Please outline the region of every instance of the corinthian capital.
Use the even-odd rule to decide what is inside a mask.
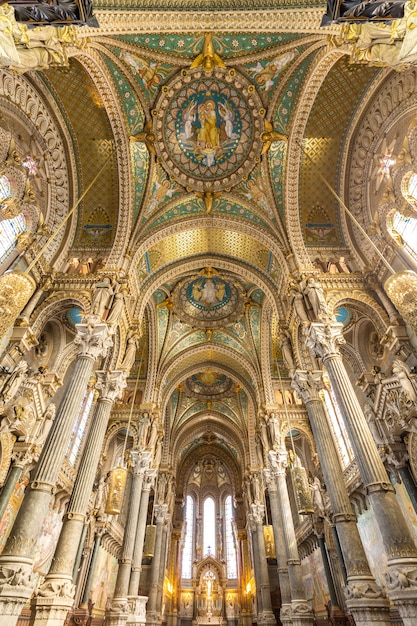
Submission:
[[[340,355],[339,345],[344,344],[345,340],[342,334],[343,324],[336,322],[331,323],[311,323],[311,325],[304,330],[306,338],[306,346],[311,350],[315,357],[319,357],[323,359],[335,355]]]
[[[77,324],[76,326],[77,334],[74,340],[75,345],[79,346],[79,354],[85,356],[90,356],[95,360],[100,356],[104,357],[109,349],[113,344],[107,325],[98,321],[96,316],[88,316],[85,323]]]
[[[285,476],[288,463],[288,457],[287,453],[285,449],[281,447],[279,451],[271,450],[268,454],[268,464],[272,475],[276,477],[279,476]]]
[[[126,385],[126,372],[121,370],[109,371],[96,371],[97,381],[95,387],[100,393],[100,398],[104,398],[108,399],[112,402],[121,397],[122,392]]]
[[[312,372],[300,370],[296,370],[292,376],[292,381],[291,385],[305,404],[314,400],[319,400],[319,392],[323,387],[322,376],[322,372],[318,370]]]
[[[250,524],[252,530],[259,524],[263,524],[264,514],[264,504],[255,503],[250,505],[250,513],[248,516],[248,520]]]

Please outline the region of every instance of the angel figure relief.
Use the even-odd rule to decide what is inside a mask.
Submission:
[[[284,68],[287,65],[299,54],[294,50],[280,55],[263,66],[261,62],[258,62],[256,66],[247,69],[253,76],[255,81],[263,91],[267,92],[274,86],[274,82],[279,74]]]
[[[146,88],[150,91],[155,90],[167,76],[170,71],[168,68],[164,67],[162,63],[155,61],[149,61],[124,49],[121,53],[120,58],[126,62],[130,67],[133,74],[139,76],[142,80]]]

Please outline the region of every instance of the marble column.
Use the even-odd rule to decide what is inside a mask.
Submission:
[[[269,468],[276,480],[277,484],[279,502],[281,506],[282,524],[283,531],[287,554],[288,573],[289,577],[291,594],[291,617],[293,626],[313,626],[314,620],[311,606],[306,599],[301,567],[291,509],[286,479],[287,453],[282,443],[279,450],[271,450],[268,455],[269,459]]]
[[[257,613],[257,622],[258,626],[271,625],[276,625],[276,620],[272,610],[271,594],[270,589],[268,569],[263,530],[264,505],[257,502],[250,504],[250,512],[247,517],[252,531],[253,543],[254,557],[256,565],[256,585],[258,602]]]
[[[147,616],[146,623],[150,626],[160,626],[160,616],[158,610],[159,600],[163,593],[163,589],[160,585],[160,572],[165,570],[165,566],[163,550],[165,531],[169,517],[168,504],[156,504],[155,509],[156,535],[154,555],[152,560],[149,585],[149,597],[147,607]]]
[[[124,371],[96,371],[97,381],[96,386],[100,395],[96,405],[74,485],[55,552],[49,572],[32,603],[32,613],[31,626],[63,626],[67,612],[72,608],[73,598],[69,592],[73,577],[73,570],[81,537],[85,524],[88,506],[95,478],[110,414],[114,401],[121,396],[122,391],[126,384]],[[68,591],[63,598],[60,591],[64,585]],[[55,617],[59,611],[60,618]]]
[[[34,480],[21,506],[0,560],[0,626],[15,626],[21,610],[33,591],[37,578],[32,572],[33,556],[41,526],[47,514],[50,501],[68,445],[71,436],[74,423],[96,360],[105,355],[112,342],[107,326],[94,316],[86,318],[86,323],[76,325],[77,333],[74,342],[80,348],[75,364],[75,368],[40,456]],[[54,590],[66,599],[72,592],[72,582],[63,583],[60,590]]]
[[[265,480],[268,490],[271,514],[271,518],[274,535],[275,548],[278,570],[278,574],[281,596],[281,600],[280,619],[283,624],[292,624],[291,615],[291,594],[286,553],[281,512],[278,499],[277,484],[270,470],[266,469],[264,473]]]
[[[387,626],[391,623],[389,613],[389,602],[384,592],[377,584],[371,573],[356,523],[356,516],[353,511],[345,484],[339,458],[331,428],[320,395],[320,390],[323,389],[322,372],[317,370],[312,372],[298,370],[293,373],[292,385],[305,404],[316,444],[319,458],[333,514],[333,518],[342,551],[347,577],[347,584],[345,588],[346,604],[353,616],[357,626],[365,626],[376,623]]]
[[[91,557],[80,605],[74,612],[75,623],[80,626],[87,626],[90,615],[89,602],[91,589],[95,572],[95,568],[99,552],[102,537],[105,531],[105,525],[96,528],[94,538],[94,542],[91,554]]]
[[[145,473],[148,468],[151,458],[151,453],[146,451],[142,453],[132,452],[133,470],[133,474],[129,498],[129,505],[124,533],[121,557],[119,561],[119,565],[114,594],[111,604],[107,612],[106,619],[107,626],[125,626],[129,615],[128,592],[135,541],[141,498],[143,481]]]
[[[142,491],[139,512],[135,537],[135,542],[128,591],[128,596],[131,597],[137,596],[140,582],[140,577],[142,566],[143,551],[146,527],[150,492],[154,483],[157,470],[150,468],[146,470],[142,487]]]
[[[305,327],[306,343],[316,357],[320,357],[327,370],[333,390],[341,411],[367,495],[380,529],[388,559],[388,571],[386,579],[386,586],[389,597],[398,610],[405,626],[414,626],[417,622],[417,550],[382,462],[374,440],[344,365],[338,346],[343,344],[342,324],[335,322],[316,322]]]

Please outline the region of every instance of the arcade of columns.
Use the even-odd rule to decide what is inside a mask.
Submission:
[[[214,196],[198,191],[202,209],[191,228],[189,215],[183,232],[196,228],[213,235],[212,247],[172,259],[140,288],[136,271],[141,255],[160,239],[182,231],[179,224],[140,237],[140,228],[120,213],[119,231],[105,262],[97,248],[82,261],[76,259],[76,221],[34,265],[36,289],[10,328],[3,328],[0,393],[1,420],[0,516],[11,515],[0,559],[0,626],[61,626],[75,624],[198,626],[214,623],[224,626],[343,624],[417,624],[417,548],[413,523],[417,501],[417,362],[415,329],[402,318],[382,288],[384,268],[365,244],[362,261],[356,250],[364,241],[350,232],[350,250],[341,247],[331,273],[310,258],[301,237],[282,228],[258,235],[257,245],[269,244],[281,262],[280,290],[244,256],[217,246],[218,230],[245,232],[235,220],[217,215]],[[19,181],[20,205],[4,207],[2,220],[23,211],[31,225],[2,268],[25,270],[47,239],[38,216],[44,211],[51,231],[59,221],[36,203],[18,153],[23,116],[19,120],[16,101],[8,109],[2,101],[0,171]],[[226,494],[234,497],[237,579],[227,579],[222,514],[217,513],[218,546],[213,554],[203,554],[202,501],[208,495],[223,503]],[[97,69],[97,49],[84,42],[85,63],[102,94],[115,137],[121,187],[131,183],[126,162],[130,155],[129,132],[123,126],[120,103]],[[237,296],[230,317],[205,324],[181,308],[183,285],[194,287],[193,301],[221,302],[220,288]],[[184,503],[191,493],[197,503],[191,581],[181,575],[186,529]],[[46,103],[38,77],[31,80],[3,72],[9,83],[41,104],[44,125],[52,129],[55,123]],[[45,523],[54,510],[63,522],[54,537],[50,565],[41,571],[35,561]],[[343,467],[326,399],[331,394],[341,413],[353,458]],[[365,515],[373,519],[384,552],[385,570],[378,572],[358,521]],[[316,575],[308,558],[313,552],[319,556],[327,603],[318,611],[306,580]],[[384,231],[378,239],[396,269],[416,269],[416,263],[403,246],[399,252]],[[310,471],[305,496],[313,499],[310,514],[301,516],[292,471],[301,465]],[[95,394],[75,464],[68,460],[80,411],[90,393]],[[204,613],[204,574],[213,573],[218,601],[215,619]],[[143,129],[137,141],[157,167],[151,133]],[[105,551],[118,565],[98,581],[98,564]],[[117,464],[126,466],[128,475],[125,491],[110,478]],[[407,126],[408,166],[414,161],[414,125]],[[64,158],[66,137],[55,132],[53,150]],[[335,314],[343,306],[354,316],[347,324],[337,321]],[[264,527],[271,523],[275,553],[266,545]],[[103,606],[92,592],[100,584],[108,596]],[[67,182],[59,201],[69,210],[70,198]],[[155,540],[149,553],[145,535],[152,526]],[[273,135],[261,158],[267,163],[267,149],[281,138]],[[121,511],[109,513],[113,499],[122,502]],[[289,160],[301,156],[295,138]],[[231,338],[243,348],[233,353]],[[417,108],[409,89],[409,108]],[[56,162],[50,179],[61,173]],[[230,341],[221,345],[222,332]],[[312,97],[307,88],[304,104]]]

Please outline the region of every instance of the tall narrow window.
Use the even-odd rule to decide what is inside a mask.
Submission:
[[[5,219],[0,222],[0,261],[2,261],[10,250],[15,247],[19,235],[25,231],[26,223],[24,216],[21,214],[11,219]],[[0,214],[3,201],[10,197],[11,193],[11,186],[8,178],[3,174],[0,178]]]
[[[336,400],[336,399],[330,390],[325,389],[321,392],[324,400],[325,407],[328,414],[335,438],[336,445],[338,449],[342,464],[343,470],[353,460],[354,456],[343,418]]]
[[[400,235],[405,246],[414,257],[417,257],[417,219],[413,217],[406,217],[396,210],[393,219],[393,229]]]
[[[66,455],[69,462],[72,466],[75,466],[85,431],[94,396],[94,390],[88,390],[85,395],[81,404],[68,447]]]
[[[209,497],[204,500],[203,517],[203,554],[206,555],[210,553],[214,556],[216,553],[216,526],[215,503],[213,498]]]
[[[182,560],[182,577],[185,579],[192,579],[192,559],[193,547],[194,525],[194,500],[189,494],[186,499],[185,516],[186,527]]]
[[[232,498],[229,494],[225,501],[225,527],[226,549],[226,556],[227,578],[232,579],[237,578],[237,556],[233,531],[233,511]]]

